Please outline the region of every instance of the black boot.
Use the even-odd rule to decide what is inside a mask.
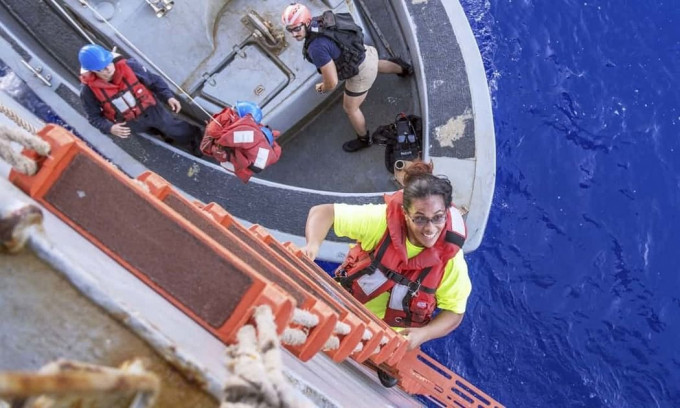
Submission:
[[[369,133],[367,130],[366,135],[362,136],[357,135],[357,138],[344,143],[342,147],[345,152],[355,152],[362,149],[370,146],[371,144]]]
[[[377,369],[377,371],[378,377],[381,383],[384,387],[389,388],[393,387],[398,383],[398,379],[395,378],[390,375],[385,371],[381,369]]]
[[[401,77],[408,77],[412,75],[413,75],[413,70],[412,65],[403,60],[401,57],[395,57],[393,58],[389,58],[388,61],[392,62],[400,66],[402,70],[402,72],[398,74],[397,75]]]

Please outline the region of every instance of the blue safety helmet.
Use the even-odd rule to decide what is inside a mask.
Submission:
[[[255,121],[255,122],[260,123],[262,119],[262,112],[256,103],[248,101],[237,101],[235,108],[238,114],[241,118],[250,113]]]
[[[261,129],[261,130],[265,136],[268,142],[273,147],[274,139],[273,133],[270,128],[263,126],[259,128]]]
[[[78,56],[82,69],[89,71],[99,71],[107,67],[113,60],[113,54],[109,51],[99,45],[93,44],[88,44],[81,48]]]

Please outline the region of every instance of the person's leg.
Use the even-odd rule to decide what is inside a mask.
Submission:
[[[379,60],[378,63],[378,73],[398,74],[402,73],[402,67],[394,62],[393,62],[386,60]]]
[[[200,155],[199,148],[203,133],[200,128],[185,121],[177,118],[172,115],[164,108],[157,105],[148,109],[147,110],[154,128],[161,132],[165,139],[170,140],[175,144],[185,147],[188,151],[195,155]]]
[[[378,60],[378,72],[381,73],[395,74],[401,77],[405,77],[409,76],[413,74],[413,70],[412,66],[405,61],[399,57],[395,57],[387,60]]]
[[[359,94],[361,95],[352,96],[345,91],[343,102],[343,107],[356,133],[356,138],[344,143],[342,147],[345,152],[354,152],[370,146],[370,137],[366,125],[365,118],[360,108],[361,103],[365,100],[367,93]]]
[[[366,121],[360,107],[366,98],[368,92],[366,92],[358,96],[351,96],[346,93],[343,96],[343,108],[349,119],[351,124],[357,135],[365,135],[367,132]]]
[[[356,133],[356,138],[343,144],[343,150],[347,152],[353,152],[370,146],[370,139],[364,115],[360,108],[376,78],[378,73],[378,59],[377,52],[374,47],[366,46],[366,56],[359,68],[359,73],[355,76],[346,80],[345,85],[345,92],[343,98],[343,108],[346,113],[351,124]]]

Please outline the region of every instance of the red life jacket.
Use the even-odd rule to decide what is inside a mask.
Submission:
[[[105,81],[89,71],[81,75],[81,82],[87,85],[100,103],[103,116],[113,122],[131,121],[140,116],[145,109],[156,104],[155,98],[152,92],[144,85],[139,80],[132,70],[127,64],[125,59],[114,60],[115,72],[110,82]]]
[[[385,196],[387,207],[387,230],[378,245],[370,252],[363,251],[358,243],[349,252],[346,259],[336,272],[336,279],[358,300],[364,303],[389,290],[390,295],[384,321],[394,327],[420,327],[428,324],[437,305],[435,293],[441,282],[448,262],[462,247],[467,234],[466,228],[460,212],[454,207],[450,208],[447,217],[445,227],[435,245],[425,249],[415,257],[408,259],[406,245],[406,222],[402,212],[403,192],[399,191],[390,196]]]
[[[200,147],[203,154],[213,157],[223,164],[228,163],[233,164],[233,171],[245,184],[254,173],[258,173],[268,166],[277,162],[281,154],[281,148],[275,140],[271,146],[261,129],[263,125],[257,123],[249,113],[241,119],[233,108],[228,107],[213,116],[213,120],[208,124]],[[279,131],[272,131],[274,137],[279,136]]]

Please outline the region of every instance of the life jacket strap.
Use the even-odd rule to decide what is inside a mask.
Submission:
[[[418,286],[415,291],[411,290],[411,286],[409,286],[409,290],[402,300],[402,308],[405,314],[404,322],[409,327],[412,323],[412,317],[411,306],[412,298],[417,295],[419,289],[431,294],[436,292],[436,289],[428,288],[421,288],[420,284],[426,277],[431,271],[432,267],[428,267],[421,271],[416,281]]]
[[[374,257],[375,251],[369,254],[372,261],[367,267],[349,276],[346,275],[346,271],[344,269],[339,271],[339,276],[336,275],[334,279],[338,282],[347,290],[352,294],[352,285],[354,281],[366,275],[374,273],[380,264],[380,261],[388,248],[391,241],[390,241],[389,232]]]
[[[436,288],[431,288],[422,286],[422,281],[432,268],[430,267],[423,270],[417,280],[413,281],[398,273],[392,270],[388,269],[384,272],[385,276],[389,279],[397,283],[408,287],[411,294],[414,295],[421,290],[426,293],[431,294],[436,293]]]
[[[465,238],[462,236],[452,231],[446,231],[446,233],[445,240],[450,243],[454,244],[460,248],[462,248],[465,242]]]

